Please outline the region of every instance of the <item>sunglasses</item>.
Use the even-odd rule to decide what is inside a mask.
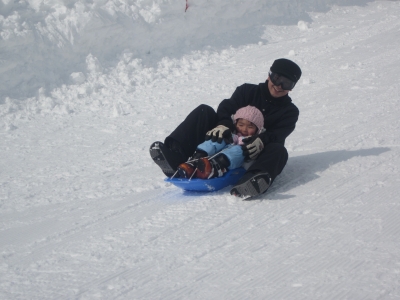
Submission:
[[[297,83],[285,77],[273,72],[269,72],[269,76],[272,83],[276,86],[282,86],[280,87],[284,90],[292,90],[296,84]]]

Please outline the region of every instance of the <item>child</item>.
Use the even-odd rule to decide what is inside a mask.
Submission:
[[[260,110],[252,106],[247,106],[237,110],[233,118],[236,128],[236,132],[232,134],[233,144],[227,144],[224,140],[220,143],[208,140],[198,145],[194,155],[186,162],[179,165],[177,171],[180,178],[190,178],[195,177],[203,179],[208,179],[216,177],[221,177],[228,169],[234,169],[239,167],[243,164],[245,157],[242,150],[243,140],[253,135],[261,133],[264,129],[264,117]]]

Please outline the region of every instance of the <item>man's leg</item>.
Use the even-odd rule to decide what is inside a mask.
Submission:
[[[165,140],[165,145],[172,146],[176,143],[180,146],[184,154],[187,156],[186,159],[192,155],[196,149],[199,144],[205,141],[205,137],[207,132],[216,126],[217,120],[217,115],[213,108],[207,105],[202,104],[193,110],[186,118]]]
[[[150,154],[155,163],[160,167],[166,176],[171,177],[175,172],[180,164],[187,161],[187,160],[194,152],[199,144],[205,140],[205,136],[208,131],[215,127],[217,120],[217,114],[212,107],[205,105],[200,105],[190,113],[182,123],[165,139],[165,143],[159,142],[154,142],[150,147]]]
[[[286,149],[282,144],[276,143],[268,143],[262,152],[254,163],[250,167],[245,174],[231,190],[231,194],[242,197],[250,197],[265,193],[276,177],[281,173],[287,162],[288,158],[288,154]]]

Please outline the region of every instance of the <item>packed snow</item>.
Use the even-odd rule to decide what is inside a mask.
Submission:
[[[244,1],[236,0],[186,1],[169,0],[112,0],[76,1],[2,0],[0,4],[0,219],[0,299],[400,299],[400,179],[399,175],[400,159],[400,1],[268,0]],[[238,84],[264,82],[272,62],[281,57],[292,59],[302,67],[303,76],[290,95],[300,110],[300,120],[285,144],[290,156],[288,164],[267,193],[249,202],[229,195],[229,187],[217,192],[200,194],[185,192],[165,182],[163,173],[151,159],[148,150],[152,142],[163,139],[197,106],[204,103],[216,108],[222,99],[229,98]]]

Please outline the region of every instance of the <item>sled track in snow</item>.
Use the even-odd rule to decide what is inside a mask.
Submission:
[[[75,226],[64,231],[57,232],[41,238],[40,241],[35,243],[34,247],[38,247],[34,251],[30,252],[26,257],[11,258],[10,262],[17,261],[27,263],[32,260],[40,259],[41,256],[46,254],[50,249],[61,249],[72,240],[83,239],[87,238],[87,231],[99,224],[117,225],[121,222],[125,222],[128,217],[123,215],[130,214],[129,217],[135,220],[145,218],[149,214],[151,215],[154,211],[147,206],[152,205],[152,201],[156,200],[158,196],[146,198],[146,194],[154,194],[154,191],[141,194],[140,197],[145,197],[145,200],[130,204],[132,201],[129,196],[124,199],[117,202],[105,204],[110,208],[105,215],[95,213],[97,212],[103,212],[104,205],[91,204],[91,207],[87,208],[84,212],[77,210],[74,212],[61,214]],[[82,219],[89,219],[89,221],[78,222]],[[94,216],[85,216],[86,213],[96,215]],[[152,209],[157,210],[157,205]],[[99,208],[100,205],[103,208],[101,211]],[[43,220],[36,220],[37,222],[41,222]],[[97,200],[101,203],[101,198]],[[32,224],[27,224],[24,226],[29,226]],[[124,216],[123,219],[119,217]],[[31,248],[33,245],[29,245]],[[104,200],[109,201],[109,199]]]
[[[54,287],[47,290],[48,295],[58,295],[65,299],[94,296],[100,294],[105,297],[121,298],[132,297],[140,299],[159,298],[166,294],[166,299],[176,299],[189,295],[203,284],[221,280],[239,283],[229,291],[218,291],[217,287],[211,287],[209,291],[203,289],[198,296],[224,295],[232,299],[242,299],[251,295],[257,298],[263,296],[290,298],[296,296],[296,288],[301,288],[310,295],[315,295],[312,287],[305,289],[302,282],[318,282],[322,277],[328,283],[317,292],[326,299],[352,296],[350,283],[359,281],[358,274],[370,274],[372,269],[378,267],[374,261],[366,262],[357,258],[364,247],[372,251],[370,244],[376,243],[379,231],[385,230],[387,236],[396,235],[396,215],[385,214],[385,223],[371,219],[378,207],[374,198],[379,195],[389,198],[393,194],[390,190],[380,195],[378,189],[366,190],[365,197],[359,193],[368,182],[356,172],[337,176],[333,167],[302,180],[294,176],[289,165],[288,172],[282,175],[283,185],[277,180],[270,191],[254,201],[243,201],[228,194],[229,188],[210,194],[185,193],[174,187],[141,193],[113,200],[106,199],[88,203],[80,209],[71,210],[64,205],[49,212],[52,217],[59,215],[62,230],[56,228],[30,243],[23,245],[19,253],[8,256],[5,260],[11,267],[11,274],[20,280],[25,277],[18,270],[30,267],[29,274],[39,277],[32,282],[33,286],[52,282]],[[54,260],[57,256],[67,260],[84,256],[79,273],[87,279],[83,282],[76,282],[67,264]],[[397,151],[385,155],[386,159],[377,159],[365,166],[361,165],[363,172],[374,174],[389,159],[395,159]],[[333,270],[334,274],[347,274],[348,282],[340,278],[332,278],[320,270]],[[287,276],[297,278],[296,274],[302,274],[302,279],[293,281],[291,289],[287,289]],[[47,219],[35,216],[24,226],[34,225]],[[53,270],[52,281],[42,269],[47,267]],[[78,244],[87,244],[94,252],[89,254]],[[378,225],[370,238],[372,221]],[[362,162],[364,158],[356,156],[353,160]],[[341,224],[341,218],[346,218],[346,224]],[[326,253],[326,249],[334,249],[333,253]],[[338,162],[348,165],[347,159]],[[350,224],[354,232],[347,232]],[[112,260],[116,261],[115,265],[108,265]],[[295,197],[298,192],[304,197]],[[341,240],[339,247],[334,243]],[[298,160],[293,167],[299,167]],[[327,232],[332,234],[327,240]],[[367,276],[366,281],[374,280]],[[118,287],[118,294],[113,290]],[[289,227],[293,233],[288,234]]]

